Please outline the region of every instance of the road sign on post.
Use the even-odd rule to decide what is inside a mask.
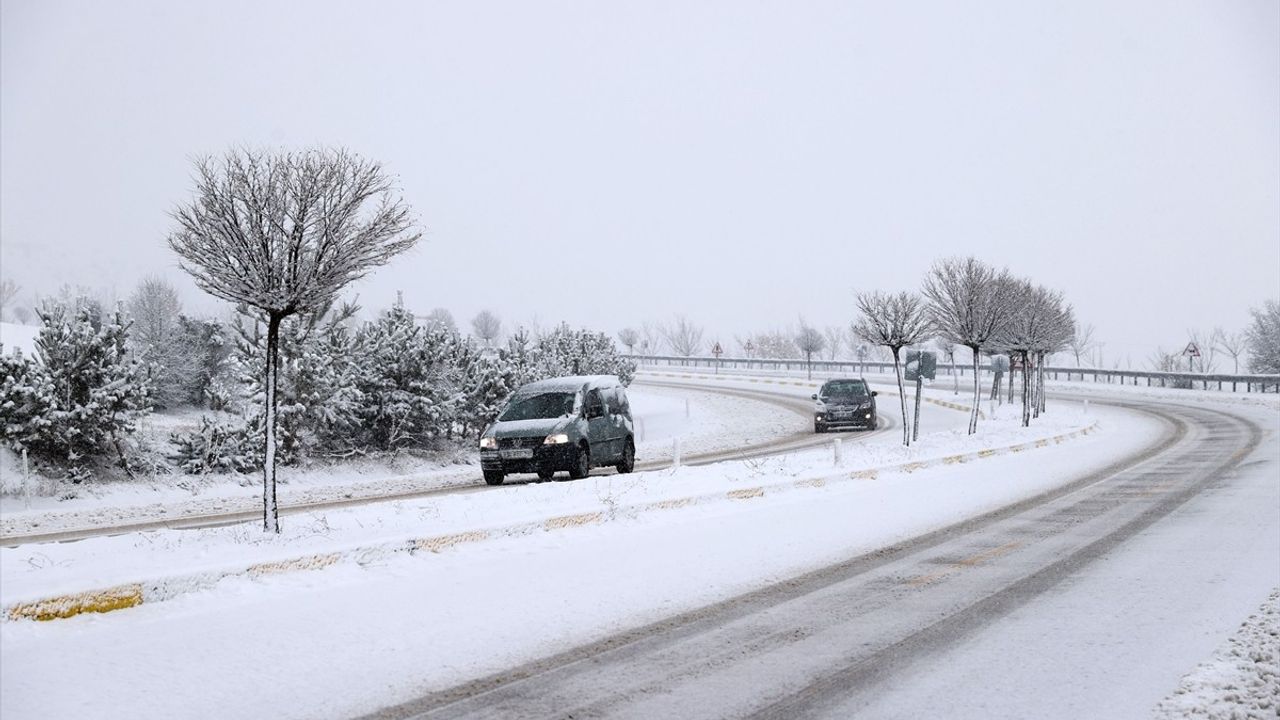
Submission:
[[[913,421],[912,440],[918,439],[919,419],[922,391],[922,382],[924,378],[934,379],[936,374],[936,353],[928,351],[908,351],[906,355],[906,361],[904,377],[908,380],[914,380],[916,384],[915,393],[915,411]]]
[[[715,373],[718,374],[720,363],[720,358],[723,352],[722,347],[718,341],[715,342],[711,351],[716,359]]]
[[[907,351],[905,358],[905,371],[904,378],[910,382],[921,378],[934,379],[936,375],[936,368],[937,362],[936,353],[929,351]]]
[[[1194,341],[1190,341],[1184,350],[1183,354],[1188,357],[1189,367],[1189,372],[1194,372],[1194,364],[1195,358],[1201,357],[1200,351],[1197,345]]]

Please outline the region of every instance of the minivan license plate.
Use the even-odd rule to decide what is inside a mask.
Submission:
[[[529,459],[533,457],[533,448],[516,448],[514,449],[503,449],[500,453],[502,458],[507,459]]]

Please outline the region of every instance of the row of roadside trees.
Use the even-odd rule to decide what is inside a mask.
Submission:
[[[1007,354],[1022,367],[1022,424],[1026,425],[1044,409],[1044,378],[1042,369],[1045,357],[1070,347],[1076,328],[1073,310],[1060,293],[993,267],[973,257],[945,259],[935,263],[924,279],[920,292],[870,292],[857,294],[858,316],[852,327],[854,334],[866,342],[885,347],[891,353],[902,404],[904,444],[910,446],[911,434],[900,353],[903,348],[914,346],[933,338],[970,349],[973,366],[973,391],[968,433],[977,432],[981,394],[979,371],[982,354]]]

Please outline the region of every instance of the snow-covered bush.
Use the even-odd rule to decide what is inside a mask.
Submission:
[[[566,324],[561,324],[553,330],[538,337],[530,353],[531,371],[524,374],[524,382],[547,378],[570,375],[617,375],[624,385],[629,385],[634,376],[636,368],[635,362],[620,356],[615,342],[605,334],[582,329],[572,329]]]
[[[150,411],[150,387],[143,364],[130,356],[127,348],[129,325],[120,309],[108,315],[94,302],[48,302],[39,312],[43,324],[36,339],[38,362],[23,357],[7,357],[0,367],[0,419],[5,443],[16,450],[26,449],[39,460],[67,467],[99,458],[114,450],[121,466],[129,472],[127,457],[138,420]]]
[[[52,422],[49,417],[55,406],[52,382],[38,364],[20,354],[5,354],[0,346],[0,440],[6,446],[18,451],[36,443]]]
[[[1280,373],[1280,302],[1273,300],[1267,300],[1261,309],[1252,309],[1253,321],[1246,331],[1249,354],[1249,368],[1251,373],[1270,374]]]
[[[261,469],[261,437],[250,433],[249,428],[243,424],[235,425],[202,417],[200,430],[193,432],[171,434],[171,440],[175,449],[171,458],[185,473],[202,474],[213,472],[233,472],[246,473]]]

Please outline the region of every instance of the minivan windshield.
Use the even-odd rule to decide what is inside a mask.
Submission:
[[[549,419],[571,414],[574,408],[575,394],[566,392],[551,392],[535,395],[515,398],[498,419],[502,421],[514,421],[536,419]]]
[[[821,394],[826,397],[855,398],[863,398],[867,396],[867,389],[864,381],[835,381],[827,383],[823,388]]]

